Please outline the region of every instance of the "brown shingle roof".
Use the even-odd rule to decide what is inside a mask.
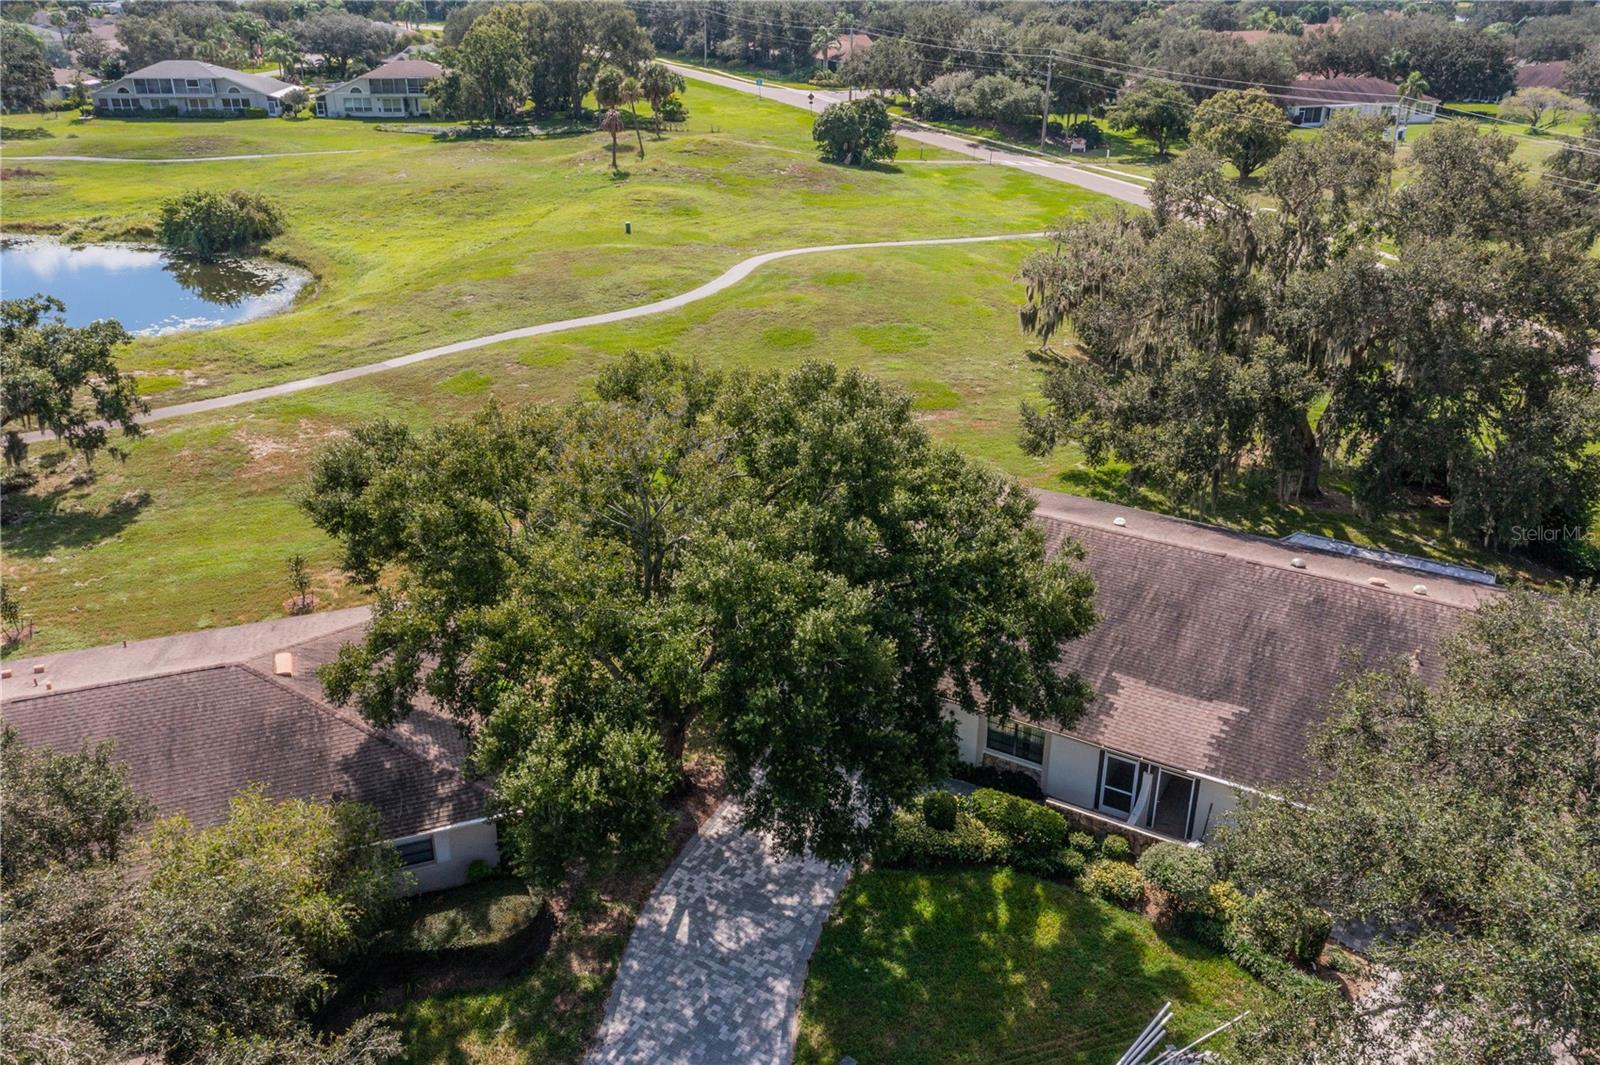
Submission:
[[[361,75],[362,78],[419,79],[433,79],[442,75],[443,69],[439,64],[427,60],[409,59],[395,59],[387,62]]]
[[[860,52],[864,52],[872,48],[873,40],[867,33],[855,32],[841,34],[827,44],[825,48],[815,52],[813,58],[820,61],[828,61],[836,59],[848,59]]]
[[[1527,63],[1517,67],[1514,72],[1514,84],[1517,89],[1540,87],[1561,90],[1565,88],[1566,69],[1568,65],[1566,61],[1552,61],[1548,62]]]
[[[1091,743],[1239,784],[1264,788],[1303,776],[1305,741],[1325,716],[1331,695],[1357,659],[1369,669],[1420,653],[1420,668],[1430,680],[1437,675],[1439,642],[1461,621],[1465,608],[1496,596],[1493,591],[1435,577],[1423,578],[1364,562],[1298,553],[1273,541],[1051,493],[1040,493],[1039,515],[1052,550],[1070,537],[1085,546],[1087,567],[1096,579],[1100,623],[1088,636],[1063,647],[1062,668],[1077,670],[1096,692],[1096,701],[1070,734]],[[1307,569],[1294,569],[1289,560],[1302,555]],[[1370,585],[1372,578],[1389,582],[1387,589]],[[1114,526],[1115,516],[1126,516],[1127,527]],[[1427,597],[1410,591],[1424,582]]]
[[[128,765],[133,786],[154,800],[161,815],[182,813],[201,826],[224,820],[229,798],[250,784],[263,784],[272,797],[325,801],[337,798],[367,802],[379,811],[387,836],[397,838],[483,816],[487,790],[461,775],[462,744],[451,722],[421,709],[398,730],[375,730],[351,713],[326,705],[309,670],[360,631],[349,629],[294,648],[297,677],[276,677],[254,665],[235,663],[207,665],[174,673],[10,697],[2,714],[25,744],[65,750],[108,739],[116,741],[118,759]]]
[[[1311,106],[1341,104],[1395,104],[1399,95],[1398,85],[1382,78],[1345,76],[1333,77],[1299,76],[1292,87],[1280,90],[1276,94],[1285,106]],[[1419,99],[1436,103],[1438,98],[1424,94]]]

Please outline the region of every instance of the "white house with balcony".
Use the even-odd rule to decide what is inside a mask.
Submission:
[[[430,83],[442,75],[443,69],[439,64],[423,59],[397,58],[322,93],[316,100],[316,114],[321,117],[350,117],[354,118],[424,116],[430,115],[431,107],[427,94]]]
[[[280,114],[282,97],[296,87],[288,83],[265,75],[249,74],[197,60],[166,60],[148,66],[96,88],[92,94],[97,111],[110,115],[169,110],[180,113],[227,114],[258,110],[270,115]]]

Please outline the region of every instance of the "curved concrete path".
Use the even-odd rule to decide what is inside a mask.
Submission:
[[[678,309],[731,287],[767,263],[799,256],[856,250],[973,244],[1041,238],[1042,232],[997,235],[872,242],[803,247],[759,254],[739,262],[714,279],[679,295],[624,309],[534,325],[460,341],[385,360],[231,394],[155,408],[137,420],[141,423],[218,410],[346,381],[506,341],[535,337],[596,325],[613,323]],[[35,443],[48,439],[48,434],[38,431],[23,435],[24,442]]]
[[[1137,206],[1149,207],[1149,200],[1144,186],[1135,182],[1084,169],[1073,163],[1057,162],[1051,159],[976,143],[971,139],[923,126],[912,128],[903,119],[896,131],[896,136],[968,156],[983,162],[1025,169],[1051,179],[1079,186]],[[668,61],[668,66],[687,78],[759,96],[765,99],[812,111],[847,99],[846,94],[827,90],[800,90],[778,85],[755,86],[754,81]]]
[[[201,157],[160,158],[103,157],[93,156],[53,155],[13,156],[9,159],[16,164],[35,161],[63,161],[97,163],[179,164],[230,161],[259,160],[266,159],[349,154],[364,152],[369,149],[340,149],[293,152],[248,154]],[[0,152],[0,159],[5,159],[4,155]]]
[[[607,1004],[606,1017],[585,1065],[785,1065],[792,1060],[800,999],[810,959],[824,923],[847,876],[848,868],[805,859],[779,858],[765,840],[738,828],[740,809],[732,800],[725,802],[680,853],[641,912],[627,946]]]

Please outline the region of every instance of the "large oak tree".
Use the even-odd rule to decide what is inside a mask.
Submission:
[[[578,858],[655,844],[660,799],[674,783],[691,732],[720,755],[750,827],[771,831],[786,848],[840,859],[860,852],[891,808],[941,778],[955,749],[943,702],[1070,724],[1087,700],[1082,682],[1055,669],[1060,645],[1093,625],[1092,584],[1069,550],[1048,559],[1026,490],[929,439],[904,395],[862,374],[812,362],[791,373],[721,377],[672,357],[627,355],[600,375],[595,402],[487,412],[419,435],[389,421],[366,426],[318,456],[305,505],[318,525],[342,542],[347,572],[382,589],[368,636],[322,672],[327,691],[381,725],[399,720],[424,692],[477,732],[476,764],[496,780],[506,846],[525,875],[551,882]]]

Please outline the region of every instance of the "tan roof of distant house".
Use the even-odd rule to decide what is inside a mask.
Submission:
[[[100,84],[100,79],[71,68],[52,68],[52,73],[55,86],[62,88],[70,87],[76,80],[81,80],[86,87],[92,87]]]
[[[426,60],[412,59],[395,59],[387,62],[365,73],[360,77],[369,78],[419,79],[432,79],[442,75],[443,69],[440,64]]]
[[[481,817],[486,807],[487,788],[463,776],[464,744],[454,724],[438,713],[421,708],[395,729],[379,730],[325,700],[314,672],[345,643],[359,639],[369,613],[359,609],[10,662],[2,716],[26,744],[64,750],[108,739],[116,742],[116,758],[128,765],[133,785],[156,803],[160,815],[182,813],[201,826],[224,820],[229,799],[249,784],[262,784],[274,798],[366,801],[379,811],[388,838],[398,838]],[[275,657],[282,650],[293,655],[293,676],[274,675]]]
[[[1100,623],[1090,634],[1063,647],[1062,668],[1079,672],[1096,693],[1096,701],[1070,734],[1090,743],[1238,784],[1265,788],[1304,776],[1306,741],[1325,716],[1334,690],[1358,660],[1367,669],[1418,656],[1423,676],[1437,678],[1439,644],[1470,608],[1501,594],[1492,588],[1431,575],[1423,576],[1361,560],[1306,551],[1262,538],[1081,498],[1040,492],[1038,514],[1052,551],[1069,538],[1084,545],[1087,567],[1095,578]]]
[[[1391,104],[1398,101],[1399,91],[1397,84],[1380,78],[1347,76],[1326,77],[1302,75],[1296,79],[1293,87],[1279,90],[1274,94],[1288,106],[1309,106],[1343,104]],[[1419,98],[1424,101],[1437,102],[1439,98],[1424,94]]]
[[[824,48],[814,53],[813,58],[820,61],[828,61],[841,58],[847,59],[856,53],[870,49],[874,41],[869,35],[859,32],[853,32],[839,35]]]
[[[1561,90],[1565,89],[1567,61],[1551,61],[1549,62],[1527,63],[1517,67],[1514,72],[1514,84],[1517,89],[1540,87]]]

